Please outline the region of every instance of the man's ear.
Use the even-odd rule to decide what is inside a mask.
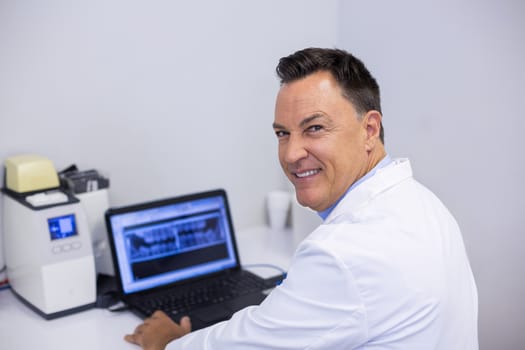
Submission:
[[[380,142],[380,136],[382,116],[381,113],[375,110],[371,110],[366,113],[363,119],[364,125],[366,128],[367,137],[366,142],[366,150],[371,151],[375,146],[377,142]]]

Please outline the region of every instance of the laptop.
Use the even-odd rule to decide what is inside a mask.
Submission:
[[[148,317],[157,309],[162,310],[178,323],[183,315],[191,316],[193,331],[230,318],[237,311],[247,306],[260,304],[269,292],[279,281],[274,278],[267,280],[241,268],[226,192],[219,189],[160,200],[109,209],[104,213],[115,270],[115,278],[120,299],[137,315],[142,318]]]

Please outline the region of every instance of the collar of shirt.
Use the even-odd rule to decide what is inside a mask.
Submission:
[[[366,180],[374,175],[378,169],[385,167],[391,163],[392,161],[391,157],[387,154],[374,168],[362,177],[352,184],[348,190],[331,206],[327,209],[323,211],[318,212],[318,214],[324,221],[332,211],[343,198],[351,191],[360,184]]]

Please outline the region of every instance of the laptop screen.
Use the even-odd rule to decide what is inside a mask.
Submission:
[[[125,294],[138,292],[238,266],[238,261],[226,195],[223,189],[209,192],[180,197],[138,205],[108,210],[106,219],[114,256],[115,270],[120,277],[122,289]]]

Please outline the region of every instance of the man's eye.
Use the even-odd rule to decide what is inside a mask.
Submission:
[[[280,130],[276,130],[275,133],[278,138],[280,138],[285,137],[288,133],[284,131]]]
[[[308,132],[317,132],[323,130],[323,127],[320,125],[311,125],[313,126],[309,126],[307,129]]]

